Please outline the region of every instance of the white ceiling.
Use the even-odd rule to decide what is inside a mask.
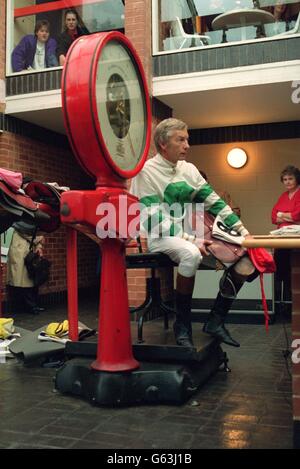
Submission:
[[[300,61],[282,62],[192,73],[181,75],[171,75],[163,77],[157,77],[153,79],[153,94],[162,101],[173,109],[173,115],[187,122],[190,128],[203,128],[290,121],[300,120],[300,105],[292,103],[292,95],[295,90],[295,83],[300,89]]]
[[[173,109],[173,115],[188,123],[190,128],[204,128],[230,126],[263,123],[280,122],[300,120],[300,104],[293,104],[291,97],[292,93],[291,82],[287,83],[282,83],[232,88],[207,91],[203,91],[160,96],[159,99]]]

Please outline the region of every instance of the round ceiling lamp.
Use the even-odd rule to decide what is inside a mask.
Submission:
[[[227,161],[230,166],[234,168],[242,168],[247,162],[248,156],[247,158],[247,154],[243,149],[237,148],[233,148],[235,149],[230,150],[227,156]]]

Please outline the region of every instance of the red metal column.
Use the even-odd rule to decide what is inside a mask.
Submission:
[[[66,229],[67,245],[67,279],[68,301],[68,309],[69,331],[69,336],[72,341],[78,341],[78,281],[77,258],[77,231],[67,225]]]
[[[139,363],[133,358],[132,349],[128,300],[125,258],[125,249],[124,244],[117,239],[106,238],[101,245],[102,251],[101,284],[99,314],[99,328],[97,358],[91,365],[93,369],[98,370],[115,372],[120,371],[129,371],[139,367]]]

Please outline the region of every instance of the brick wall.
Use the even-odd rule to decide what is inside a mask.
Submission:
[[[35,140],[8,132],[4,132],[0,137],[0,167],[20,172],[24,175],[30,176],[38,180],[51,182],[55,181],[62,185],[75,189],[86,186],[91,183],[81,169],[71,152],[65,149],[35,141]],[[41,294],[45,294],[62,291],[66,290],[66,259],[65,236],[65,227],[61,226],[57,231],[51,234],[45,234],[45,256],[52,262],[51,271],[51,277],[49,282],[40,289]],[[95,284],[96,277],[97,247],[92,241],[82,235],[78,235],[78,277],[79,287],[87,287]],[[2,285],[5,286],[5,266]]]
[[[126,2],[125,7],[125,34],[132,42],[138,53],[143,65],[148,82],[149,89],[151,95],[152,85],[152,72],[151,35],[151,21],[152,16],[151,11],[151,0],[131,0]]]
[[[293,272],[292,279],[293,301],[292,324],[292,340],[300,339],[300,250],[296,251],[293,251],[292,260],[292,266]],[[294,441],[295,439],[295,447],[300,448],[300,363],[296,364],[293,364],[293,410],[295,426]]]

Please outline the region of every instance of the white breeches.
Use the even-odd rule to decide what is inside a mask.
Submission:
[[[198,267],[202,260],[202,256],[197,246],[188,241],[178,237],[172,237],[152,238],[148,237],[148,248],[149,252],[161,252],[169,256],[171,260],[178,264],[178,273],[185,277],[191,277],[195,276]]]

